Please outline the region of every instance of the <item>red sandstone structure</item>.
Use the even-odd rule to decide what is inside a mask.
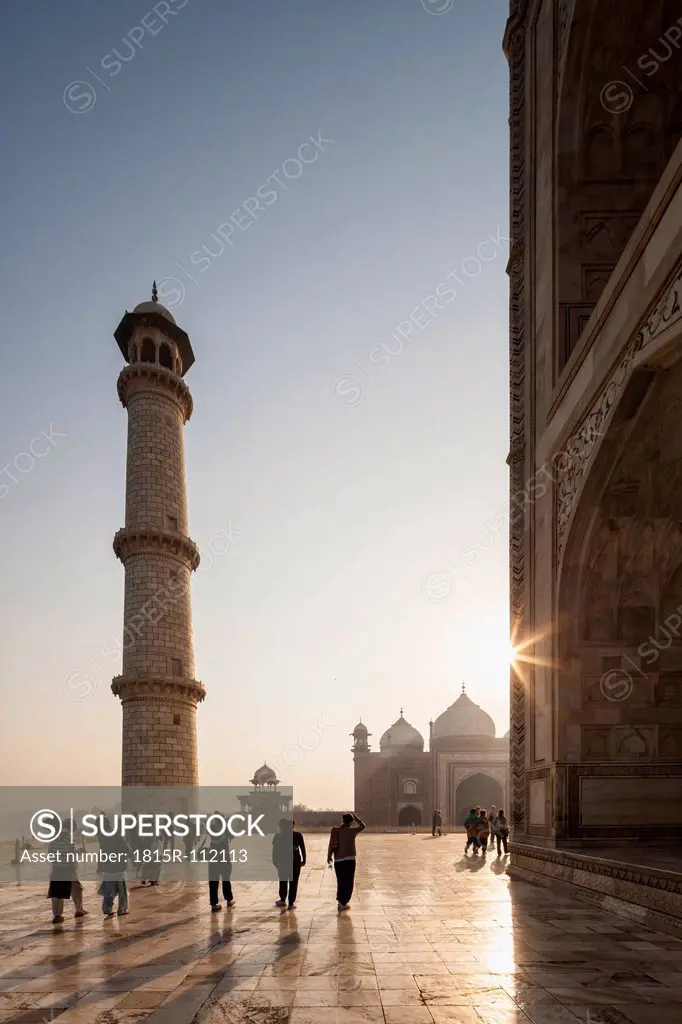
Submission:
[[[394,827],[430,826],[433,809],[440,809],[445,827],[460,827],[471,807],[476,805],[506,807],[509,788],[508,770],[509,754],[508,736],[496,738],[494,724],[490,716],[467,696],[462,686],[462,695],[431,724],[429,750],[425,752],[423,736],[403,717],[402,708],[399,718],[381,736],[378,752],[371,752],[367,727],[360,721],[353,731],[354,785],[354,809],[369,826]]]

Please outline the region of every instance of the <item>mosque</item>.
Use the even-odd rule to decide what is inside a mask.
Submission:
[[[400,827],[430,825],[433,809],[440,809],[445,826],[461,825],[470,808],[474,805],[507,807],[509,788],[509,734],[497,739],[493,719],[467,696],[463,683],[461,696],[429,725],[429,750],[424,750],[424,737],[404,717],[402,707],[399,718],[380,736],[379,751],[371,751],[367,726],[360,721],[353,730],[354,786],[354,805],[356,812],[369,826]]]

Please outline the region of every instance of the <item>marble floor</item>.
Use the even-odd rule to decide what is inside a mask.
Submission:
[[[103,920],[92,884],[86,887],[87,918],[75,922],[70,904],[62,926],[53,926],[45,890],[8,885],[0,888],[0,1022],[34,1024],[59,1018],[60,1024],[126,1024],[139,1021],[167,1024],[512,1024],[676,1024],[682,1023],[682,940],[505,876],[503,859],[462,859],[462,836],[365,835],[359,838],[358,883],[350,912],[336,913],[333,875],[325,870],[326,838],[310,835],[297,910],[283,913],[273,906],[275,892],[263,883],[242,884],[235,889],[236,907],[211,915],[205,889],[170,882],[153,890],[132,885],[129,917]]]

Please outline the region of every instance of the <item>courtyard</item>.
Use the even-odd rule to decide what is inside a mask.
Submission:
[[[360,839],[357,884],[350,913],[336,914],[333,873],[326,870],[326,835],[307,835],[308,860],[302,874],[297,910],[282,913],[274,906],[275,888],[262,882],[235,886],[236,907],[211,915],[205,888],[169,882],[151,890],[132,883],[129,917],[103,920],[93,884],[86,885],[87,918],[75,922],[72,904],[67,904],[63,926],[52,927],[45,887],[4,886],[0,893],[0,1022],[34,1024],[59,1018],[61,1024],[190,1024],[458,1024],[678,1024],[682,1017],[682,940],[506,876],[504,858],[463,858],[463,836],[365,834]]]

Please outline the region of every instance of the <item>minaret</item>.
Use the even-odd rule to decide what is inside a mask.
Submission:
[[[354,729],[352,735],[354,742],[351,750],[353,754],[354,768],[354,810],[362,817],[367,819],[369,823],[373,823],[375,817],[374,810],[371,804],[371,781],[373,762],[370,756],[369,733],[366,726],[360,720]]]
[[[193,409],[192,397],[183,377],[195,360],[188,335],[177,325],[172,314],[159,303],[155,282],[151,301],[141,303],[123,317],[114,335],[127,364],[118,377],[118,395],[128,414],[125,526],[114,537],[114,550],[125,568],[125,589],[122,674],[112,681],[112,691],[123,703],[122,782],[124,786],[196,785],[198,781],[196,709],[206,692],[195,676],[191,608],[190,575],[199,565],[199,551],[188,535],[183,429]]]

